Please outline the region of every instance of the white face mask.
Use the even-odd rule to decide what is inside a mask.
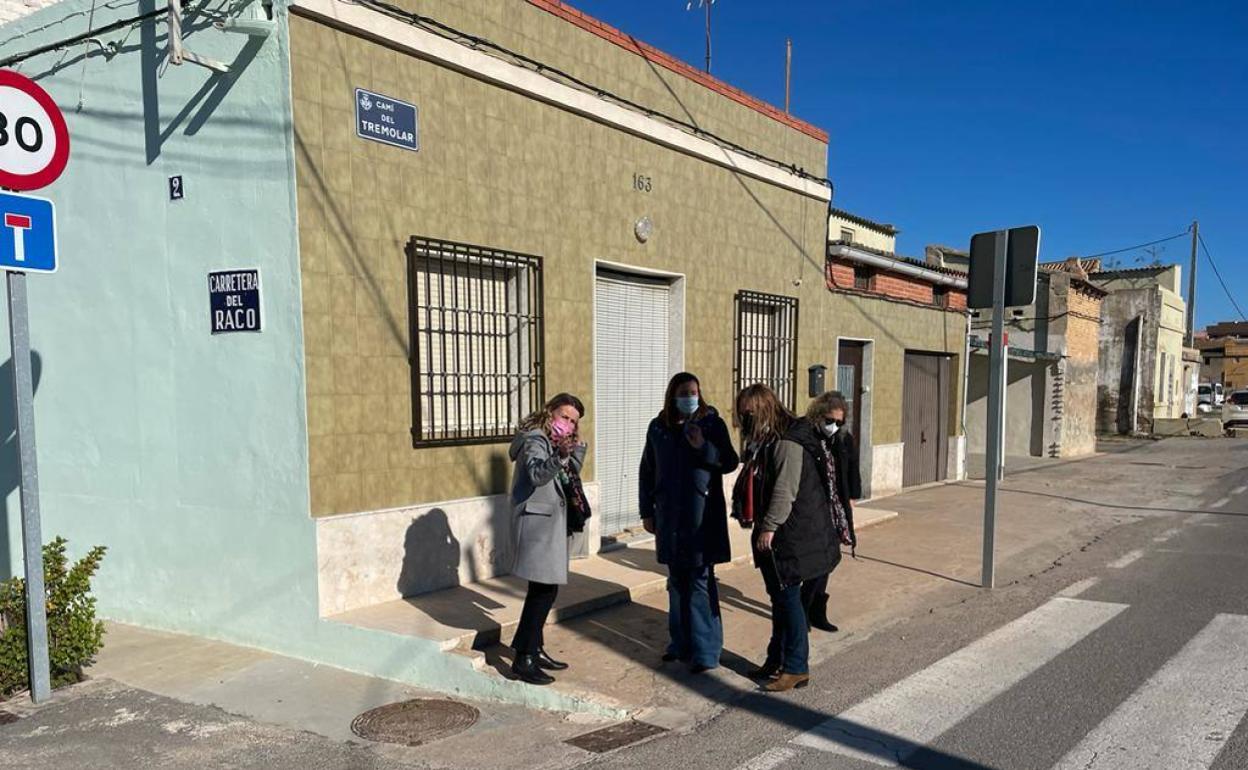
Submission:
[[[822,431],[827,438],[831,438],[835,436],[840,427],[838,423],[834,422],[826,422],[822,427]]]

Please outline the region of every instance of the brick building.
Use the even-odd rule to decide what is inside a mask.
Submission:
[[[965,440],[960,429],[966,333],[966,280],[961,273],[895,253],[896,228],[835,208],[830,213],[826,284],[833,295],[831,306],[837,336],[836,385],[855,405],[853,417],[863,459],[864,482],[875,497],[908,486],[950,478],[961,478],[964,472]]]
[[[1223,383],[1225,393],[1235,389],[1248,388],[1248,322],[1221,322],[1207,327],[1204,338],[1199,337],[1194,341],[1200,357],[1202,382]]]
[[[1043,265],[1037,280],[1037,300],[1031,307],[1007,309],[1006,330],[1009,336],[1005,445],[1007,455],[1070,457],[1095,452],[1101,306],[1106,294],[1083,277],[1077,264],[1057,263]],[[967,425],[969,452],[986,451],[988,384],[989,380],[987,340],[991,324],[990,311],[972,312],[972,350],[968,388]]]

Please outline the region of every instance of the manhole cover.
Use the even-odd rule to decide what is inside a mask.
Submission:
[[[454,701],[430,699],[417,699],[383,706],[361,714],[353,720],[351,727],[353,734],[368,740],[415,747],[453,735],[468,729],[477,721],[479,714],[478,709]]]
[[[635,743],[666,731],[664,728],[638,721],[631,721],[613,725],[590,732],[565,741],[568,744],[595,753],[603,753]]]

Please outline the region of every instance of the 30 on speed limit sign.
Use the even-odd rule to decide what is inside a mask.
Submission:
[[[9,70],[0,70],[0,186],[15,190],[34,190],[47,186],[57,179],[64,169],[69,158],[69,134],[64,118],[55,103],[43,88],[25,76]]]

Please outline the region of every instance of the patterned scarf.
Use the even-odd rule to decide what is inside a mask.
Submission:
[[[582,532],[587,521],[591,515],[591,510],[585,495],[579,475],[571,462],[571,457],[561,457],[560,462],[560,469],[557,475],[556,479],[564,493],[567,506],[567,532],[569,536],[576,532]]]
[[[825,444],[825,463],[826,463],[830,513],[838,541],[845,545],[851,545],[847,512],[837,490],[838,480],[835,456],[830,447]]]

